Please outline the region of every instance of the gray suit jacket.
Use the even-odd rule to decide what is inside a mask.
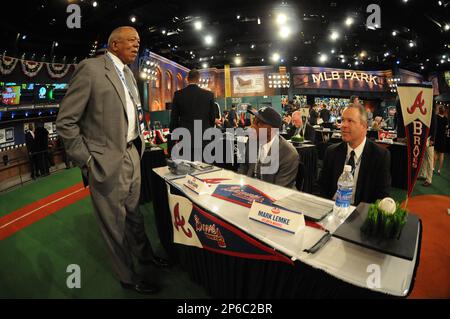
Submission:
[[[296,180],[299,164],[299,157],[298,153],[294,147],[281,136],[279,136],[279,167],[277,173],[273,174],[263,174],[261,177],[262,180],[271,183],[281,186],[290,188],[294,188]],[[238,173],[253,177],[255,167],[256,163],[246,163],[240,165],[238,169]],[[247,149],[246,156],[249,154]],[[270,149],[269,153],[272,151]]]
[[[117,182],[121,165],[126,151],[128,123],[126,112],[126,104],[125,91],[112,61],[104,55],[98,58],[86,59],[79,63],[73,75],[67,93],[61,103],[56,123],[57,132],[63,140],[68,155],[81,167],[85,167],[90,154],[92,158],[89,164],[90,180],[94,182],[97,188],[101,191],[109,192]],[[141,135],[136,144],[142,157],[145,147],[143,136]]]

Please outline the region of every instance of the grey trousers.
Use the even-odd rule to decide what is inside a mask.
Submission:
[[[117,183],[110,193],[106,195],[100,193],[96,190],[95,181],[89,178],[91,197],[96,218],[99,224],[102,235],[106,242],[109,254],[112,261],[113,270],[118,276],[120,281],[126,283],[135,283],[141,280],[136,270],[136,262],[133,257],[138,261],[153,258],[153,251],[149,240],[145,232],[145,226],[143,216],[139,209],[140,188],[141,184],[140,161],[140,157],[137,150],[134,145],[130,148],[128,148],[124,155]]]

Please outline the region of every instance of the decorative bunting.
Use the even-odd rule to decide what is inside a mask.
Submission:
[[[62,78],[65,76],[66,76],[72,65],[70,64],[62,64],[46,63],[47,70],[51,78]]]
[[[0,61],[0,73],[3,75],[8,75],[12,73],[16,66],[18,61],[18,59],[10,57],[5,56],[1,56]]]
[[[45,64],[49,75],[51,78],[55,78],[57,79],[62,78],[67,75],[70,70],[72,66],[76,66],[76,64],[66,64],[50,63],[25,60],[7,56],[0,56],[0,74],[4,75],[8,75],[13,72],[16,66],[19,61],[21,62],[22,68],[23,73],[30,77],[35,77],[40,71]]]
[[[31,77],[33,77],[37,75],[41,69],[43,65],[43,62],[29,61],[25,60],[21,60],[22,68],[23,73],[28,76]]]

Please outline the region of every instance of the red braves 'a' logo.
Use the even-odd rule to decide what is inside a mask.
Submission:
[[[413,114],[416,108],[418,107],[422,115],[426,115],[427,111],[428,110],[421,108],[424,106],[425,102],[422,97],[423,91],[420,91],[415,100],[413,106],[412,104],[411,108],[408,108],[407,111],[409,114]]]
[[[175,226],[177,231],[179,231],[179,226],[183,232],[188,238],[192,238],[192,233],[190,229],[187,230],[183,227],[185,224],[186,223],[184,217],[180,217],[179,208],[179,203],[177,203],[174,208],[174,217],[175,221],[174,226]]]

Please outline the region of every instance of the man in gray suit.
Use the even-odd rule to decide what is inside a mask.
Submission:
[[[127,64],[131,64],[138,56],[140,39],[136,30],[131,27],[119,27],[112,32],[108,41],[108,53],[100,57],[82,60],[76,69],[65,97],[61,103],[56,123],[58,132],[63,140],[67,152],[82,170],[84,176],[88,179],[95,215],[108,248],[114,270],[124,288],[147,294],[157,293],[158,289],[154,284],[145,283],[137,271],[137,265],[133,260],[134,256],[141,264],[152,263],[158,266],[168,266],[166,261],[153,255],[153,250],[145,232],[143,215],[139,210],[140,184],[141,183],[140,160],[143,154],[145,145],[138,118],[138,110],[140,106],[140,99],[135,79]]]
[[[299,155],[295,148],[281,136],[278,133],[278,129],[281,127],[282,121],[280,114],[271,107],[264,107],[257,111],[249,110],[255,117],[252,127],[259,136],[261,130],[262,134],[267,134],[265,141],[258,141],[258,154],[256,163],[251,163],[248,156],[250,147],[247,147],[246,155],[247,159],[246,163],[240,165],[238,169],[238,173],[253,177],[281,186],[292,188],[295,186],[299,163]],[[274,165],[274,161],[278,161],[278,169],[273,173],[264,174],[264,166]],[[278,147],[274,147],[274,141],[278,143]],[[271,159],[266,161],[267,157]]]

